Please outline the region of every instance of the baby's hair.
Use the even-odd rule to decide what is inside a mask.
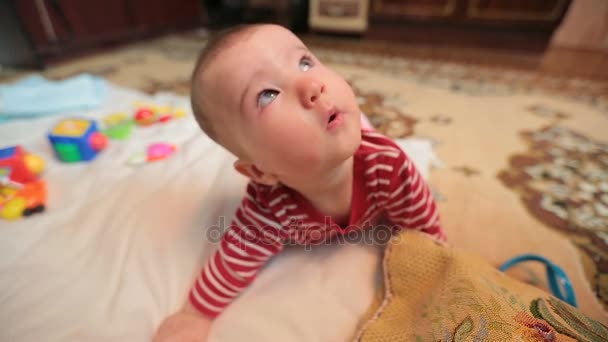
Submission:
[[[236,38],[246,31],[257,25],[238,25],[219,32],[213,35],[202,50],[195,65],[191,78],[191,104],[194,116],[201,129],[214,141],[219,142],[219,139],[216,128],[212,124],[208,110],[205,105],[203,98],[206,90],[205,85],[200,82],[201,73],[218,55],[221,51],[234,43]]]

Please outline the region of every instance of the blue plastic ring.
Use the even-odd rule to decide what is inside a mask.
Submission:
[[[500,267],[500,271],[504,272],[511,267],[521,262],[528,261],[538,261],[542,263],[546,266],[547,274],[549,285],[553,295],[575,307],[577,307],[576,299],[571,282],[564,271],[557,265],[553,263],[544,257],[533,254],[525,254],[513,258],[507,261]]]

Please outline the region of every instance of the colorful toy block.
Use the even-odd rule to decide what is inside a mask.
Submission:
[[[67,119],[59,122],[51,131],[48,135],[49,140],[53,148],[58,159],[64,162],[70,162],[89,161],[95,158],[99,152],[105,148],[107,144],[107,139],[99,130],[95,121],[82,119]]]

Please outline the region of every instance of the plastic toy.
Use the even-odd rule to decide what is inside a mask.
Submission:
[[[146,106],[140,106],[136,111],[134,117],[134,121],[139,125],[143,126],[147,126],[151,125],[155,123],[165,123],[175,118],[183,118],[187,113],[183,110],[177,109],[167,106],[148,105]]]
[[[44,168],[44,160],[38,156],[27,152],[20,146],[12,146],[6,148],[0,149],[0,179],[10,179],[10,180],[21,184],[31,182],[37,180]]]
[[[105,148],[107,144],[107,139],[99,130],[95,121],[82,119],[67,119],[59,122],[51,131],[48,136],[49,140],[52,145],[56,155],[62,162],[68,162],[89,161],[95,158],[99,152]]]
[[[46,198],[46,183],[42,180],[38,180],[33,182],[27,183],[20,186],[8,185],[4,186],[0,184],[0,217],[4,219],[11,220],[17,219],[23,216],[27,216],[44,211]]]
[[[157,120],[156,115],[154,111],[148,108],[141,108],[136,111],[134,119],[136,123],[142,126],[145,126],[150,125],[156,122]]]
[[[17,219],[23,216],[27,216],[44,211],[47,194],[46,191],[46,183],[38,178],[44,169],[44,160],[40,157],[23,150],[21,146],[11,146],[11,147],[0,149],[0,218],[11,220]]]
[[[500,271],[504,272],[511,267],[519,263],[526,261],[537,261],[542,263],[545,265],[550,288],[553,294],[558,298],[566,302],[575,307],[577,307],[577,303],[574,291],[571,283],[565,272],[561,268],[544,257],[533,254],[524,254],[513,258],[504,263],[500,268]]]
[[[133,124],[134,126],[133,120],[129,119],[126,114],[122,113],[116,113],[108,116],[104,118],[104,123],[105,127],[104,132],[105,135],[112,139],[121,140],[127,139],[131,135]]]
[[[142,164],[160,160],[165,159],[172,155],[176,150],[176,146],[171,144],[165,143],[156,143],[150,144],[147,148],[146,153],[139,153],[133,156],[129,159],[128,164],[133,166],[142,165]]]

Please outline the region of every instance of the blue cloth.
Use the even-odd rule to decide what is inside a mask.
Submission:
[[[100,105],[104,100],[106,93],[106,82],[101,78],[86,74],[83,74],[59,81],[50,81],[39,75],[30,76],[8,85],[0,85],[0,123],[10,120],[22,118],[30,118],[55,114],[64,114],[75,111],[92,108]]]

